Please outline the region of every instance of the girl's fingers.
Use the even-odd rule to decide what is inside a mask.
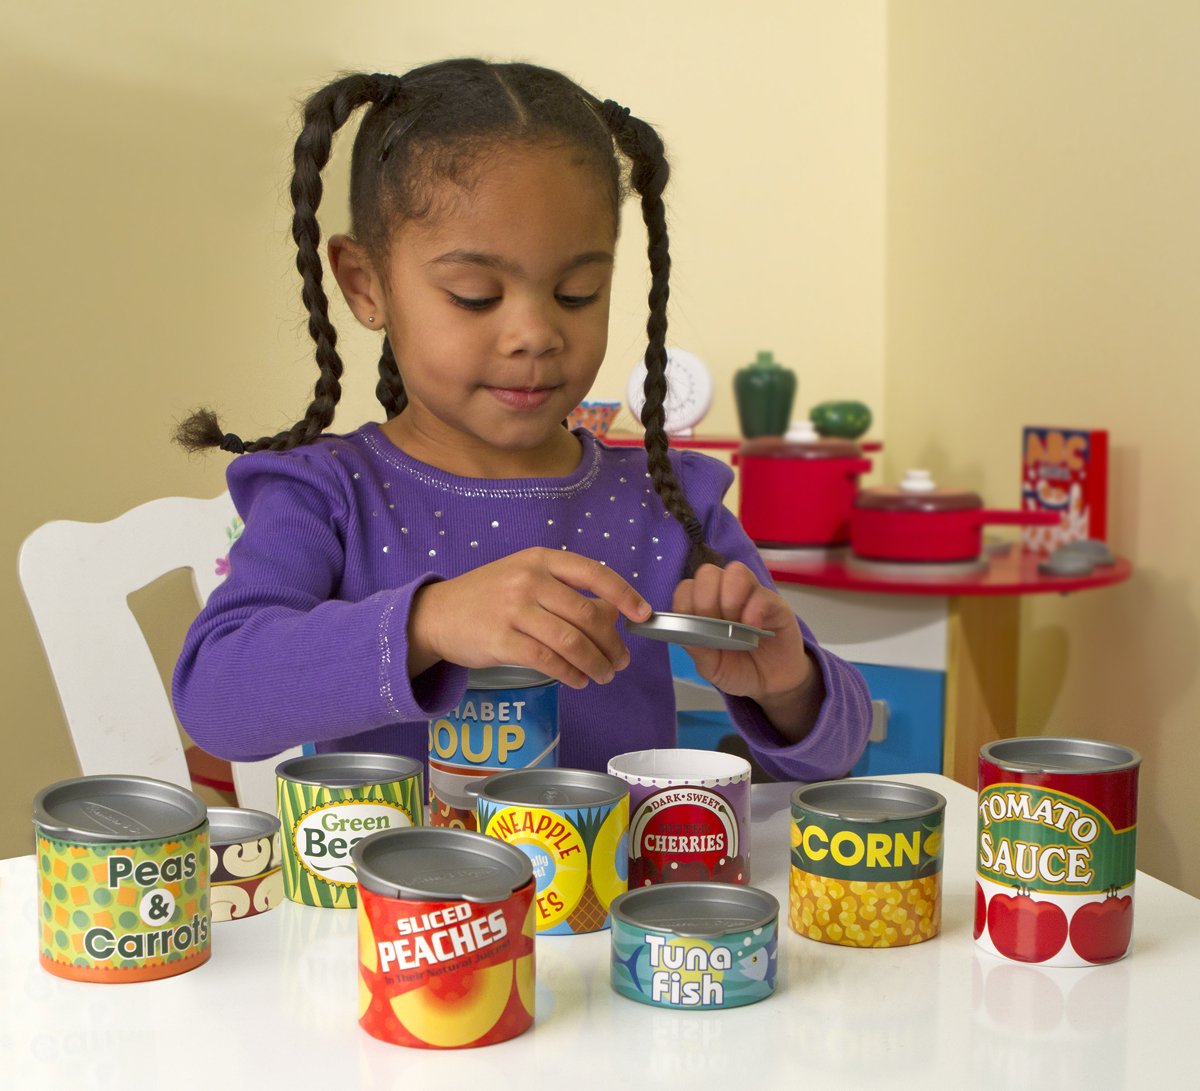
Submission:
[[[609,603],[629,619],[635,621],[645,620],[651,614],[651,605],[624,578],[610,568],[582,555],[562,551],[542,550],[546,557],[546,568],[552,576],[578,591],[586,591]]]

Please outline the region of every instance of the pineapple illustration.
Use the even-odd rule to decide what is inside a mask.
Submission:
[[[596,931],[604,927],[608,914],[608,904],[618,891],[608,892],[609,896],[602,900],[596,889],[595,882],[597,841],[603,828],[606,835],[601,838],[601,853],[612,854],[616,842],[627,827],[627,804],[624,812],[619,808],[581,808],[577,815],[576,827],[584,844],[591,865],[580,900],[566,920],[573,933]],[[610,860],[607,870],[613,870]]]

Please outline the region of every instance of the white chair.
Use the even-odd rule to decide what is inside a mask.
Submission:
[[[192,780],[173,711],[147,641],[129,606],[128,596],[165,574],[183,568],[190,569],[198,602],[202,605],[222,579],[217,562],[227,554],[237,515],[227,492],[209,500],[173,497],[149,501],[104,524],[53,520],[27,536],[19,552],[19,577],[47,656],[83,775],[135,773],[191,787]],[[286,755],[254,763],[233,763],[233,781],[239,805],[275,813],[275,766],[282,757],[302,752],[298,747]]]

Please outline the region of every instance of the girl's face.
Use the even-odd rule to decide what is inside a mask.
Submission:
[[[410,399],[404,412],[384,426],[385,435],[412,456],[466,477],[555,476],[576,467],[579,445],[560,423],[589,391],[605,354],[616,230],[613,208],[601,178],[568,147],[534,146],[493,152],[469,187],[440,183],[428,219],[404,222],[392,236],[381,295],[381,314]]]

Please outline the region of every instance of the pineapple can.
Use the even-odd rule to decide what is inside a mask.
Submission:
[[[990,954],[1013,961],[1052,966],[1082,967],[1111,963],[1126,957],[1132,945],[1139,754],[1128,747],[1087,739],[1025,737],[991,741],[980,750],[974,934],[977,946]]]
[[[422,825],[422,763],[399,755],[364,753],[327,753],[286,759],[276,767],[277,802],[282,838],[283,891],[288,899],[302,904],[331,908],[354,908],[357,903],[356,873],[352,857],[353,846],[373,832]]]
[[[611,901],[627,889],[628,863],[629,785],[617,777],[585,769],[521,770],[497,774],[481,782],[475,794],[479,831],[516,847],[530,858],[536,885],[535,899],[537,931],[541,934],[575,934],[600,930],[609,926]]]

